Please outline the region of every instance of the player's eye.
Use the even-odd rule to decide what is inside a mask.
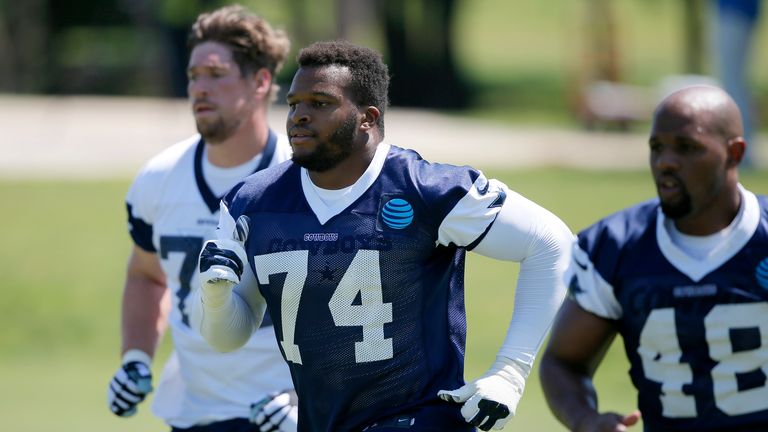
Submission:
[[[692,143],[685,141],[679,143],[676,147],[676,151],[681,154],[685,154],[689,153],[693,151],[695,147]]]

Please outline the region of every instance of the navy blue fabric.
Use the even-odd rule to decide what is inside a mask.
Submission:
[[[438,400],[432,403],[424,405],[403,413],[378,420],[360,430],[363,432],[473,432],[477,429],[466,422],[456,410],[457,404]]]
[[[297,269],[307,274],[300,300],[294,340],[300,349],[302,364],[288,362],[299,398],[299,421],[302,431],[356,431],[377,419],[435,403],[438,390],[459,388],[463,383],[463,362],[466,327],[463,280],[465,252],[463,248],[436,246],[439,227],[443,219],[472,186],[480,174],[472,168],[433,164],[424,161],[413,151],[392,147],[379,177],[366,192],[346,209],[321,226],[302,193],[299,167],[290,161],[250,176],[223,199],[234,219],[244,214],[250,217],[252,234],[244,244],[249,257],[288,251],[308,251],[307,269]],[[353,260],[361,251],[378,251],[378,255],[384,303],[392,303],[393,320],[384,325],[384,337],[392,341],[394,355],[391,359],[357,363],[355,359],[355,343],[363,339],[361,326],[337,326],[329,310],[329,301]],[[273,319],[278,340],[284,339],[280,301],[287,273],[273,274],[260,288]],[[395,223],[383,220],[384,208],[404,209]],[[457,416],[460,404],[450,404],[446,409]],[[261,269],[253,268],[257,277]]]
[[[140,218],[134,217],[132,210],[132,205],[126,202],[126,208],[128,216],[129,232],[135,244],[144,250],[153,253],[157,252],[152,240],[153,232],[153,228],[151,224],[149,224]]]
[[[258,426],[252,423],[248,419],[242,418],[237,418],[228,420],[215,422],[202,426],[195,426],[188,428],[182,428],[172,427],[171,432],[260,432]]]
[[[236,273],[238,277],[242,275],[243,269],[243,263],[234,251],[217,247],[214,243],[206,243],[200,255],[199,268],[200,266],[200,272],[205,272],[213,266],[216,265],[226,266]]]
[[[759,16],[761,7],[761,0],[717,0],[718,8],[720,12],[727,11],[739,13],[747,17],[752,21],[756,20]]]
[[[623,315],[617,322],[631,366],[630,375],[633,383],[638,390],[638,401],[646,430],[657,431],[768,430],[768,409],[741,415],[729,416],[717,407],[713,389],[712,370],[718,363],[710,357],[705,327],[705,317],[717,305],[768,302],[768,288],[760,285],[756,276],[756,269],[768,256],[768,201],[760,196],[761,218],[757,231],[745,246],[733,257],[696,283],[671,264],[662,254],[656,238],[658,200],[651,200],[607,217],[579,234],[579,246],[587,252],[597,271],[614,289],[614,293],[623,310]],[[684,394],[695,396],[697,414],[696,418],[667,418],[662,415],[661,396],[661,384],[646,378],[638,351],[640,334],[651,312],[663,308],[673,308],[675,312],[675,324],[682,354],[681,362],[690,365],[694,378],[683,387]],[[731,332],[731,347],[733,351],[753,349],[760,344],[758,326]],[[758,376],[750,371],[740,371],[747,373],[735,377],[742,390],[766,385],[764,374]],[[692,286],[710,289],[707,295],[685,295]],[[571,291],[578,298],[582,290],[576,287]]]

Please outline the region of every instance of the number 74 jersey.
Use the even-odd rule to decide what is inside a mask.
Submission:
[[[470,168],[426,163],[414,152],[381,143],[367,172],[340,201],[324,201],[307,177],[306,171],[289,162],[250,177],[222,200],[228,211],[222,211],[222,218],[231,215],[221,226],[232,225],[242,215],[248,215],[250,234],[244,247],[273,321],[276,334],[299,395],[299,425],[306,431],[337,431],[360,430],[383,417],[407,412],[415,407],[446,405],[437,398],[438,390],[458,388],[463,384],[463,358],[466,327],[463,288],[464,251],[480,241],[492,224],[507,194],[501,184]],[[468,427],[459,414],[460,404],[450,405],[457,427]]]
[[[573,258],[574,277],[570,288],[572,296],[584,309],[604,318],[614,320],[624,341],[632,381],[638,390],[639,407],[647,430],[675,430],[696,431],[719,430],[768,430],[768,211],[767,200],[741,188],[742,207],[728,234],[706,258],[700,260],[689,256],[671,241],[657,200],[652,200],[607,217],[581,233]]]

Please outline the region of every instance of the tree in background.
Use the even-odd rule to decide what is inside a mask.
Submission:
[[[45,54],[48,49],[50,32],[48,23],[47,0],[30,0],[22,1],[0,0],[0,63],[0,92],[35,92],[47,88],[46,72],[48,68],[49,60]]]
[[[469,105],[468,86],[457,65],[454,53],[454,23],[457,0],[333,0],[332,14],[329,28],[318,28],[316,12],[310,9],[316,6],[317,0],[290,0],[286,3],[290,11],[289,32],[297,48],[320,39],[340,38],[379,49],[384,53],[391,75],[390,100],[395,105],[402,106],[448,108],[463,108]]]
[[[69,0],[65,2],[50,0],[0,1],[0,57],[4,59],[0,67],[0,91],[57,94],[122,94],[184,97],[186,93],[186,30],[192,18],[202,11],[228,2],[221,0]],[[297,48],[317,40],[352,36],[352,27],[370,23],[364,30],[369,33],[381,32],[380,38],[392,75],[391,100],[395,105],[446,108],[462,108],[468,106],[468,87],[457,67],[453,50],[453,25],[457,0],[317,0],[289,0],[278,6],[286,9],[286,26]],[[320,20],[309,10],[327,9],[331,6],[329,20]],[[378,38],[356,33],[367,43]]]
[[[683,55],[684,59],[684,71],[687,73],[700,75],[705,73],[705,37],[706,5],[705,0],[684,0],[683,20],[684,36],[685,38],[684,43],[685,51]]]
[[[453,50],[453,20],[456,7],[456,0],[380,0],[379,5],[384,22],[385,39],[388,64],[392,75],[390,97],[393,104],[401,106],[433,107],[440,108],[465,108],[468,104],[468,87],[457,66]]]

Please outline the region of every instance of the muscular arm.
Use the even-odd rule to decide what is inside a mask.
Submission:
[[[122,353],[132,349],[138,349],[153,357],[157,346],[167,326],[167,319],[170,308],[170,296],[167,289],[165,275],[160,265],[159,259],[155,253],[148,252],[134,245],[128,264],[122,302]]]
[[[574,300],[566,299],[554,325],[550,339],[540,364],[540,377],[544,393],[550,408],[560,422],[570,430],[577,430],[591,419],[596,418],[599,414],[597,410],[597,398],[592,379],[595,371],[617,333],[615,327],[611,321],[603,319],[584,310]]]

